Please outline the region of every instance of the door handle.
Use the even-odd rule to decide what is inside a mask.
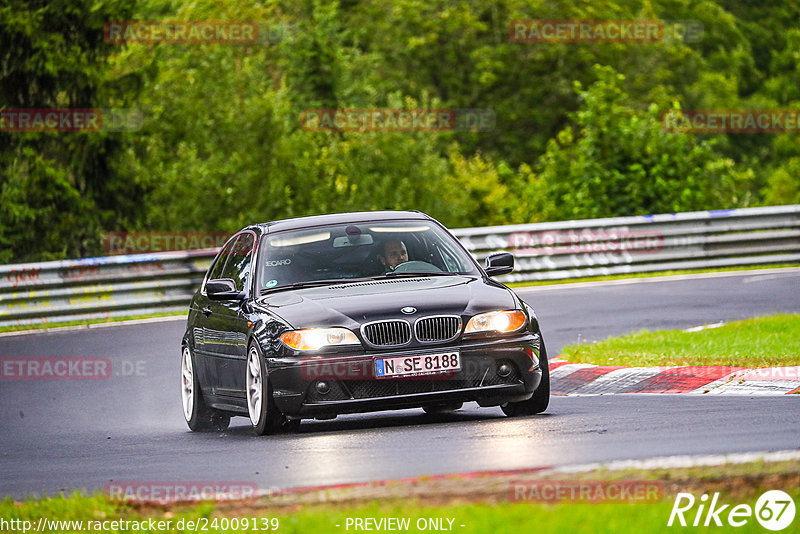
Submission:
[[[212,311],[209,307],[205,307],[202,309],[202,313],[207,317],[211,315]]]

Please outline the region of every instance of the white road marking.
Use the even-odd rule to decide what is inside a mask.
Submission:
[[[719,321],[721,322],[710,324],[706,324],[693,327],[683,330],[683,332],[689,333],[703,331],[701,330],[718,328],[724,326],[725,322]]]
[[[187,314],[172,316],[117,321],[69,326],[48,328],[44,328],[28,330],[0,333],[0,337],[58,332],[86,330],[88,328],[101,328],[128,325],[132,325],[181,320],[187,320],[188,308],[187,306]]]
[[[539,286],[523,286],[511,288],[516,292],[548,291],[553,290],[577,288],[587,288],[608,286],[671,281],[679,281],[709,278],[753,276],[761,276],[766,273],[771,274],[793,274],[800,275],[800,268],[796,267],[785,267],[787,268],[762,269],[691,274],[677,275],[666,275],[662,276],[601,281],[565,283]]]
[[[757,461],[772,462],[788,461],[800,459],[800,450],[786,450],[782,451],[768,451],[709,455],[690,455],[657,457],[641,460],[621,460],[604,463],[599,462],[553,468],[552,472],[569,473],[577,473],[601,469],[614,470],[637,469],[686,468],[701,466],[714,466],[718,465],[748,463]]]
[[[699,393],[709,395],[784,395],[800,387],[800,383],[788,381],[747,381],[743,383],[733,380],[733,381],[711,389],[705,388]],[[695,394],[698,392],[691,392]]]

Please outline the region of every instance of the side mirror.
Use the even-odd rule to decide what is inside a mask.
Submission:
[[[226,278],[222,279],[214,279],[207,281],[205,289],[210,300],[241,300],[244,296],[244,292],[238,291],[233,280]]]
[[[486,264],[485,271],[488,276],[496,276],[511,273],[514,268],[514,257],[511,253],[505,252],[490,254],[486,259]]]

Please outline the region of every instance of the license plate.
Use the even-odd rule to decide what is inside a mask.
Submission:
[[[400,377],[421,376],[461,370],[460,352],[447,352],[436,354],[382,358],[375,358],[375,370],[377,378],[392,377]]]

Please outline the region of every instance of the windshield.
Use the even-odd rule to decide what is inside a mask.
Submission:
[[[354,224],[342,224],[268,234],[263,237],[260,248],[259,289],[266,290],[306,283],[312,284],[373,277],[392,276],[478,274],[475,263],[454,238],[432,221],[409,221],[373,222]]]

